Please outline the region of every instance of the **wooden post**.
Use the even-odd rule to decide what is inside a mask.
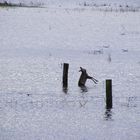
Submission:
[[[111,109],[112,107],[112,81],[113,80],[109,79],[107,80],[106,81],[106,109]]]
[[[68,63],[64,63],[63,66],[63,88],[67,88],[68,86],[68,74],[69,64]]]

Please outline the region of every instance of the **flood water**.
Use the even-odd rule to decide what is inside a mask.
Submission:
[[[0,11],[0,140],[23,140],[27,139],[34,140],[97,140],[140,140],[140,47],[140,12],[126,12],[128,13],[114,12],[92,11],[92,9],[76,9],[26,8],[1,8]],[[90,80],[86,82],[87,89],[84,91],[78,87],[78,80],[80,76],[80,66],[86,68],[89,74],[99,80],[99,84],[95,84]],[[105,79],[112,79],[113,108],[110,110],[106,110],[105,97]],[[62,90],[62,81],[63,63],[69,63],[69,72],[68,91]]]

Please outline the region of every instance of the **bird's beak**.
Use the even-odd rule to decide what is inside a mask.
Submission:
[[[79,72],[82,72],[82,68],[81,66]]]
[[[82,72],[82,68],[81,66],[79,72]]]

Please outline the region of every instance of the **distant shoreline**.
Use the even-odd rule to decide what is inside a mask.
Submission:
[[[0,2],[0,7],[26,7],[37,8],[41,8],[41,5],[37,5],[31,4],[33,5],[27,5],[23,3],[16,4],[12,3],[4,2],[5,3]]]
[[[92,4],[84,3],[82,4],[77,5],[77,7],[71,7],[74,8],[92,8],[92,10],[93,10],[97,11],[95,10],[106,12],[139,12],[140,10],[140,6],[136,7],[127,5],[128,4],[124,5],[113,6],[109,4],[94,4],[96,3]],[[6,2],[0,2],[0,7],[14,7],[12,8],[16,7],[35,8],[46,8],[46,5],[43,3],[35,3],[31,2],[30,4],[20,3],[12,3],[8,2],[4,1]],[[57,5],[58,7],[62,7],[62,5]],[[66,6],[65,8],[67,8]],[[47,6],[48,8],[48,5]]]

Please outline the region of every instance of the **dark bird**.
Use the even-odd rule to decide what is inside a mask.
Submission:
[[[78,86],[81,87],[85,86],[86,81],[87,79],[91,79],[96,85],[98,81],[97,79],[96,81],[96,79],[92,77],[87,74],[86,69],[85,69],[81,67],[80,68],[79,72],[82,72],[80,78],[79,79]]]

